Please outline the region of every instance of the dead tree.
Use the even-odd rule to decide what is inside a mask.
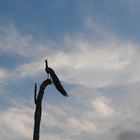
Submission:
[[[34,98],[34,102],[36,106],[34,117],[34,129],[33,136],[33,140],[39,140],[40,129],[40,125],[42,112],[42,101],[44,93],[44,91],[47,85],[51,84],[51,80],[50,79],[46,79],[48,80],[43,81],[41,85],[40,86],[39,92],[37,96],[37,85],[35,84]]]
[[[37,86],[35,83],[34,98],[34,102],[36,106],[34,117],[34,125],[33,140],[39,140],[40,129],[40,125],[42,112],[42,101],[44,93],[44,91],[47,86],[48,85],[52,83],[52,81],[58,91],[62,94],[62,95],[67,97],[68,95],[62,85],[59,79],[52,68],[48,67],[47,59],[46,61],[45,59],[46,67],[45,69],[48,74],[48,79],[45,80],[45,82],[44,80],[40,86],[40,88],[37,96]],[[49,74],[51,78],[50,80],[49,78]]]

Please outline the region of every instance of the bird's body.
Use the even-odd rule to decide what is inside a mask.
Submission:
[[[58,91],[64,96],[68,96],[67,92],[66,92],[61,83],[59,79],[55,73],[53,69],[48,67],[47,61],[45,61],[46,63],[46,69],[45,69],[48,74],[50,74],[50,75],[55,86]]]

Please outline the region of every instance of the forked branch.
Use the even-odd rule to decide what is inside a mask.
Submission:
[[[37,84],[35,84],[34,96],[34,100],[36,107],[34,117],[34,127],[33,140],[39,140],[40,126],[42,111],[42,101],[44,93],[44,91],[47,86],[47,85],[51,84],[51,80],[50,79],[46,79],[48,80],[43,81],[41,85],[40,86],[39,92],[37,96]]]

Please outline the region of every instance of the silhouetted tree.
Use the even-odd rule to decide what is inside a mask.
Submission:
[[[47,59],[46,61],[45,59],[46,67],[45,69],[48,74],[49,75],[50,75],[51,79],[49,79],[49,76],[48,77],[48,79],[44,80],[40,86],[40,88],[37,96],[37,84],[35,84],[34,95],[34,102],[36,106],[35,110],[34,119],[34,125],[33,140],[39,140],[40,129],[40,125],[42,112],[42,101],[44,93],[45,88],[53,82],[57,90],[64,96],[68,96],[68,95],[62,85],[59,79],[52,68],[48,67]],[[52,82],[51,80],[52,78]]]
[[[44,91],[47,85],[51,84],[51,80],[50,79],[46,79],[48,80],[43,81],[41,85],[40,86],[39,92],[37,96],[37,85],[35,84],[34,98],[34,102],[36,106],[34,117],[34,127],[33,140],[39,140],[40,129],[40,125],[42,112],[42,101],[44,93]]]

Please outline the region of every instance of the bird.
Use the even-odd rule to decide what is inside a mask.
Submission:
[[[45,69],[48,74],[50,74],[52,80],[57,90],[64,96],[68,97],[68,94],[67,93],[63,87],[58,77],[52,68],[48,67],[48,63],[47,60],[45,60],[46,64],[46,68]]]

